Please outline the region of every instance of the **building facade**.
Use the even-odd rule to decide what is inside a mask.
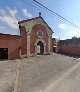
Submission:
[[[6,56],[6,58],[9,59],[21,58],[26,57],[38,55],[49,54],[53,53],[52,52],[52,35],[53,31],[51,29],[43,19],[41,16],[37,17],[32,19],[20,21],[18,22],[20,31],[20,36],[5,35],[1,34],[0,39],[0,51],[1,55],[2,55],[0,58],[2,59],[2,56],[5,58],[5,54]],[[4,54],[3,56],[2,53],[5,52]]]
[[[71,38],[73,39],[60,40],[59,43],[58,48],[59,46],[59,52],[62,53],[74,55],[80,56],[80,38]]]
[[[20,47],[19,49],[20,45],[20,41],[19,43],[20,40],[20,37],[16,35],[2,34],[0,34],[0,59],[12,59],[19,58],[19,51]]]

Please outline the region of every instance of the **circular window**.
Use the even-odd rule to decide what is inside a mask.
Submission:
[[[41,30],[37,32],[38,37],[41,38],[43,37],[43,32]]]

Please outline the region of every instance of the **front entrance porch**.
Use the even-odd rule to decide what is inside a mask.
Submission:
[[[46,54],[46,44],[44,40],[42,39],[37,39],[35,43],[35,55],[42,55]]]
[[[37,55],[43,55],[44,53],[44,45],[40,40],[37,44]]]

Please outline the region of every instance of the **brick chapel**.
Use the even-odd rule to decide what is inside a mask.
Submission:
[[[23,20],[18,22],[20,31],[20,36],[16,35],[2,34],[0,34],[0,59],[13,59],[26,57],[38,55],[51,54],[52,52],[52,36],[53,32],[52,30],[44,20],[41,16],[40,14],[39,17],[34,18],[26,20]]]

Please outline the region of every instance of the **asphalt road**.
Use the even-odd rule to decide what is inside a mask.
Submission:
[[[16,62],[12,61],[0,61],[0,92],[11,92],[14,88],[14,83],[16,75],[15,69],[16,67]]]
[[[35,57],[29,58],[26,60],[27,59],[22,59],[21,66],[21,92],[51,92],[51,89],[53,88],[52,83],[53,85],[58,79],[59,78],[65,73],[78,63],[77,61],[78,60],[74,58],[76,57],[71,57],[63,55],[58,54],[54,54],[52,55],[39,56]],[[48,89],[48,87],[50,87],[51,86],[52,88]],[[53,92],[54,92],[54,88],[52,91]],[[65,92],[64,90],[63,92]]]
[[[65,78],[63,79],[65,80],[60,81],[54,89],[52,88],[47,92],[80,92],[80,62],[78,63],[79,65],[75,70],[76,71],[73,71],[70,75]]]
[[[14,90],[21,90],[19,91],[22,92],[80,92],[80,75],[79,58],[74,57],[72,56],[68,56],[57,54],[54,54],[50,55],[46,55],[34,57],[26,58],[17,60],[1,61],[0,64],[0,92],[19,92]],[[18,60],[18,64],[17,62]],[[13,89],[14,91],[12,91]],[[17,88],[18,86],[18,89]]]

